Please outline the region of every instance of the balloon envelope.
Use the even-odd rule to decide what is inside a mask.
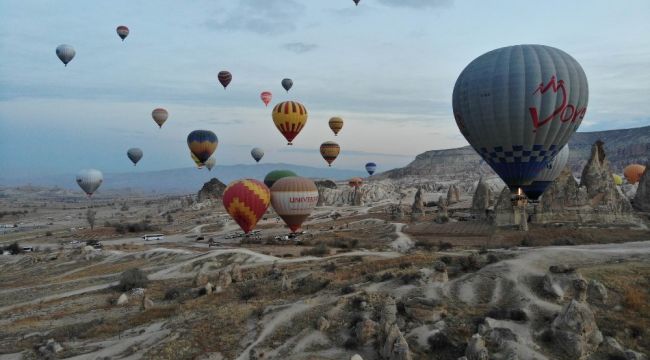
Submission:
[[[265,91],[260,94],[261,101],[262,100],[266,107],[268,105],[272,99],[272,93],[268,91]]]
[[[531,183],[537,175],[568,141],[580,124],[585,115],[588,101],[588,87],[586,75],[578,62],[565,52],[555,48],[539,45],[517,45],[493,50],[475,59],[462,72],[455,83],[452,102],[455,120],[461,132],[472,146],[512,190]]]
[[[373,175],[376,170],[377,166],[374,162],[368,162],[370,163],[366,163],[365,168],[369,175]]]
[[[306,124],[308,117],[307,110],[304,105],[294,101],[286,101],[280,103],[275,106],[272,112],[272,118],[274,123],[277,128],[288,141],[288,145],[292,145],[292,141],[300,132]]]
[[[355,4],[355,6],[358,6],[358,2],[359,4],[360,0],[353,0],[353,1]]]
[[[168,113],[166,109],[162,108],[157,108],[152,111],[152,117],[153,119],[159,127],[160,129],[162,126],[168,118]]]
[[[84,192],[90,196],[99,188],[103,181],[103,175],[100,170],[92,169],[84,169],[77,174],[76,179],[77,184],[81,187]]]
[[[281,81],[281,83],[283,88],[288,92],[291,88],[293,84],[293,82],[291,79],[287,78],[286,78]]]
[[[121,25],[116,28],[116,31],[119,37],[124,41],[124,40],[129,34],[129,29],[127,26]]]
[[[133,162],[134,166],[136,165],[143,156],[143,151],[139,148],[132,148],[128,149],[127,154],[128,158]]]
[[[334,133],[336,136],[342,128],[343,126],[343,119],[339,117],[331,117],[329,121],[329,126],[330,128]]]
[[[270,192],[266,185],[257,180],[251,179],[244,179],[231,182],[224,191],[223,196],[223,204],[226,210],[246,234],[253,230],[259,220],[267,210],[270,203]]]
[[[203,168],[205,164],[203,163],[190,151],[190,154],[193,161],[199,170]]]
[[[76,52],[72,46],[65,44],[61,44],[63,45],[59,45],[56,49],[56,54],[59,59],[63,62],[65,66],[73,59],[76,54]]]
[[[276,212],[285,222],[291,230],[293,232],[297,231],[316,205],[319,197],[317,188],[315,184],[312,180],[301,177],[285,177],[276,181],[271,189],[271,202],[273,207]]]
[[[628,182],[628,183],[633,184],[637,183],[640,179],[646,168],[645,166],[638,164],[633,164],[626,166],[624,169],[624,175]]]
[[[521,187],[523,191],[529,199],[537,200],[551,183],[558,177],[567,164],[569,157],[569,146],[567,143],[560,151],[537,175],[532,183]]]
[[[332,162],[336,159],[340,152],[340,146],[335,142],[331,141],[327,141],[322,143],[320,147],[320,153],[327,163],[331,166]]]
[[[216,160],[214,156],[211,156],[205,163],[205,165],[209,171],[216,165]]]
[[[297,174],[292,171],[288,170],[273,170],[266,175],[264,179],[264,182],[267,187],[271,188],[276,181],[282,178],[287,177],[294,176],[298,176]]]
[[[216,135],[212,131],[206,130],[195,130],[190,133],[187,138],[187,143],[189,148],[192,153],[202,164],[206,162],[212,155],[216,149],[218,144],[218,140]]]
[[[256,162],[259,162],[262,158],[264,155],[264,150],[258,147],[256,147],[251,150],[251,155]]]
[[[619,186],[623,184],[623,180],[621,176],[617,174],[613,174],[614,181],[615,185]]]
[[[226,71],[220,71],[218,74],[218,79],[224,88],[224,89],[228,86],[232,79],[232,76],[230,72]]]

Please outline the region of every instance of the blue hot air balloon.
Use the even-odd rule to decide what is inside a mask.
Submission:
[[[369,175],[373,175],[376,170],[377,166],[374,162],[370,162],[365,165],[365,168]]]
[[[455,120],[461,132],[470,144],[495,171],[513,191],[525,185],[529,185],[562,148],[577,129],[585,115],[588,102],[588,87],[586,75],[578,62],[568,54],[556,48],[540,45],[518,45],[493,50],[475,59],[462,72],[455,83],[452,102]]]
[[[216,135],[211,131],[207,130],[195,130],[190,133],[187,138],[187,142],[191,152],[197,159],[202,166],[210,157],[215,151],[218,145],[218,139]]]

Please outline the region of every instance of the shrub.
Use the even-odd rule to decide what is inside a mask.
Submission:
[[[448,265],[450,265],[452,262],[452,257],[448,256],[444,256],[440,258],[441,261]]]
[[[47,231],[45,234],[45,236],[49,236],[48,237],[53,235],[51,231]]]
[[[169,300],[167,301],[175,300],[182,297],[186,292],[186,290],[181,288],[170,288],[165,292],[164,296],[164,300]]]
[[[498,262],[499,260],[498,256],[492,253],[489,253],[487,257],[487,261],[490,265],[491,264]]]
[[[453,248],[453,244],[452,244],[448,242],[439,242],[438,246],[438,250],[441,251],[445,251],[450,250]]]
[[[346,286],[341,289],[341,293],[344,294],[349,294],[355,292],[355,288],[349,285],[347,286]]]
[[[557,246],[571,246],[576,245],[575,241],[573,239],[565,238],[559,238],[561,239],[557,239],[552,242],[552,245]]]
[[[445,333],[441,332],[437,332],[428,337],[427,341],[429,345],[430,350],[434,352],[440,350],[445,349],[453,345],[450,340]]]
[[[135,288],[143,288],[147,287],[149,280],[147,276],[143,271],[138,268],[133,268],[125,271],[121,274],[119,283],[118,288],[123,291],[128,291]]]
[[[416,247],[419,247],[424,249],[425,250],[429,251],[433,250],[434,244],[430,243],[432,242],[418,240],[415,244]]]
[[[330,251],[326,244],[322,242],[319,242],[315,247],[301,251],[301,255],[304,256],[322,256],[329,255]]]
[[[390,280],[394,278],[394,274],[391,272],[386,272],[381,275],[380,280],[382,282]]]
[[[400,269],[406,269],[410,267],[411,267],[411,263],[400,263],[399,266]]]
[[[327,272],[335,272],[337,268],[336,264],[333,262],[329,262],[323,266],[323,269]]]
[[[4,248],[5,251],[9,251],[13,256],[22,252],[22,247],[16,242],[15,242],[9,245]]]
[[[242,285],[240,285],[238,289],[238,293],[240,300],[247,302],[251,299],[255,297],[257,294],[257,289],[253,283],[242,283]]]
[[[624,289],[623,298],[623,304],[627,309],[637,311],[646,303],[645,295],[642,291],[636,288],[628,286]]]
[[[410,272],[403,274],[400,278],[400,280],[405,284],[409,284],[420,279],[421,275],[418,271],[412,271],[414,272]]]

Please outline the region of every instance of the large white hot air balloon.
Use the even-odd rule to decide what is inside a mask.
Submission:
[[[523,191],[529,199],[537,200],[551,183],[558,177],[567,164],[569,157],[569,146],[567,143],[554,158],[553,160],[548,162],[545,167],[541,170],[530,185],[521,186]]]
[[[63,62],[65,66],[73,59],[76,53],[73,47],[69,45],[65,44],[61,44],[63,45],[59,45],[56,49],[56,54],[59,59]]]
[[[556,48],[540,45],[518,45],[493,50],[472,61],[462,72],[456,82],[453,93],[453,107],[455,120],[461,132],[472,146],[513,191],[531,183],[548,162],[552,160],[577,129],[585,115],[588,102],[588,87],[586,75],[578,62],[568,54]]]
[[[103,175],[100,170],[92,169],[84,169],[79,172],[76,177],[76,181],[77,183],[87,195],[92,196],[95,191],[99,188],[103,181]]]

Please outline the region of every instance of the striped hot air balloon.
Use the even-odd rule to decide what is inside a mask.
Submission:
[[[296,232],[311,213],[318,201],[319,196],[317,187],[313,181],[302,177],[293,176],[291,177],[285,177],[280,179],[275,182],[271,189],[271,202],[273,207],[276,212],[285,222],[292,232]]]
[[[372,162],[368,162],[370,163],[366,163],[365,168],[369,175],[373,175],[376,170],[377,166],[376,163]]]
[[[232,74],[228,71],[220,71],[218,74],[218,79],[220,83],[221,83],[225,90],[226,88],[232,80]]]
[[[294,101],[286,101],[280,103],[275,106],[272,112],[272,118],[275,125],[282,134],[288,140],[288,145],[292,145],[292,142],[306,124],[308,117],[307,110],[304,105]]]
[[[525,185],[521,187],[523,191],[530,200],[537,200],[551,183],[559,176],[567,164],[569,157],[569,145],[567,144],[560,151],[546,166],[543,170],[538,173],[533,182],[529,185]]]
[[[257,180],[251,179],[244,179],[231,182],[224,191],[223,196],[223,204],[226,210],[246,234],[254,229],[257,223],[269,207],[271,195],[269,190],[266,185]]]
[[[340,146],[335,142],[331,141],[327,141],[322,143],[320,147],[320,152],[322,156],[329,165],[331,167],[332,162],[336,159],[340,152]]]
[[[202,169],[203,168],[205,164],[203,163],[190,151],[191,158],[195,164],[198,169]],[[212,156],[211,158],[213,158]]]
[[[267,187],[271,188],[276,181],[282,178],[292,176],[297,176],[297,174],[292,171],[288,170],[273,170],[266,175],[264,179],[264,182]]]
[[[103,182],[103,175],[101,171],[94,169],[84,169],[79,172],[76,177],[76,182],[88,196],[92,196],[99,187]]]
[[[63,45],[59,45],[56,49],[56,53],[57,57],[65,64],[63,65],[67,67],[67,64],[75,57],[76,53],[75,49],[71,46],[66,44],[61,44]]]
[[[260,94],[261,101],[262,100],[266,107],[268,105],[272,99],[272,93],[268,91],[265,91]]]
[[[546,165],[562,148],[578,128],[586,113],[588,101],[588,85],[586,76],[580,64],[568,54],[556,48],[540,45],[516,45],[493,50],[473,60],[460,74],[453,89],[452,104],[456,123],[460,131],[470,144],[514,192],[523,185],[529,185]]]
[[[116,31],[119,37],[124,41],[125,39],[129,34],[129,29],[127,26],[121,25],[116,28]]]
[[[627,166],[624,168],[624,176],[630,184],[636,184],[640,179],[646,168],[644,165],[636,164],[632,164]]]
[[[206,162],[215,151],[217,147],[218,143],[218,139],[216,135],[211,131],[207,130],[195,130],[190,133],[187,138],[187,143],[190,150],[195,157],[203,164]]]
[[[337,135],[342,128],[343,126],[343,119],[339,117],[333,117],[329,119],[329,126],[330,128],[334,133],[336,137]]]
[[[166,109],[162,108],[157,108],[152,111],[152,117],[153,119],[159,127],[160,128],[161,128],[168,118],[168,112]]]
[[[127,152],[127,156],[133,163],[135,167],[137,163],[138,163],[143,156],[143,151],[139,148],[129,148]]]
[[[363,179],[359,177],[353,177],[355,178],[351,178],[348,182],[349,186],[352,187],[356,188],[361,187],[363,183]]]

